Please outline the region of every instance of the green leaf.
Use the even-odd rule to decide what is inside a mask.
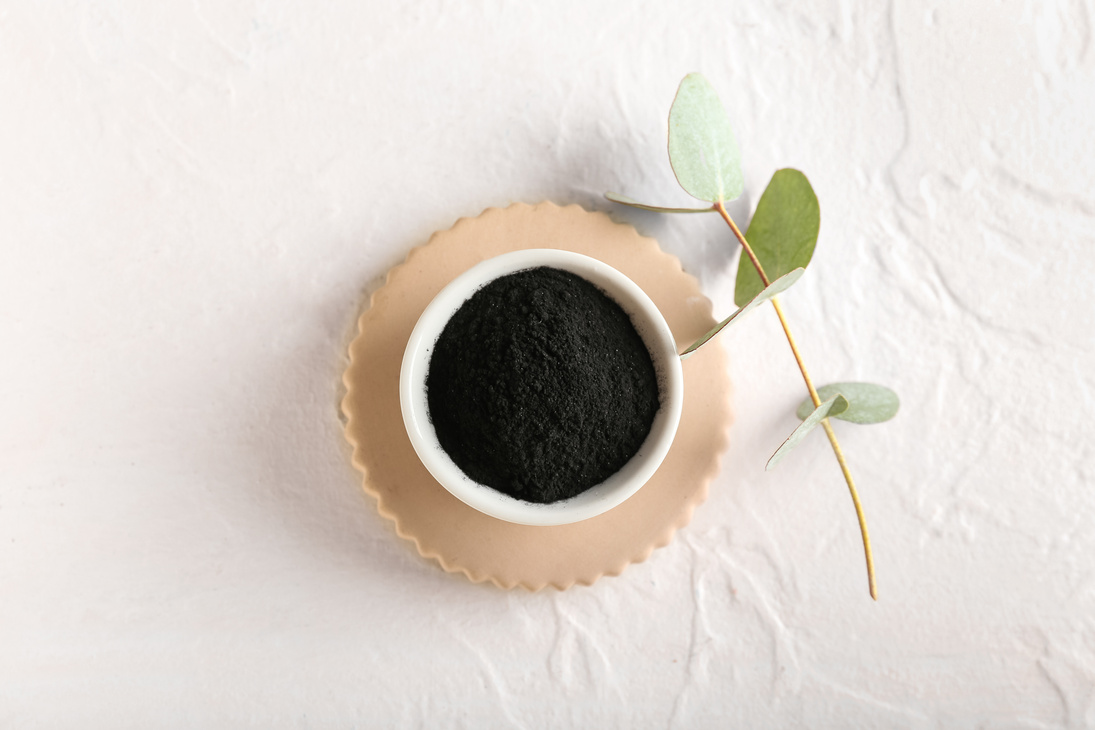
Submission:
[[[771,470],[823,420],[827,417],[834,417],[843,412],[849,407],[848,401],[841,395],[837,394],[821,403],[818,407],[808,414],[803,423],[799,425],[771,457],[766,466],[766,470]]]
[[[761,197],[745,236],[771,282],[795,268],[806,268],[812,257],[820,228],[820,211],[817,198],[806,176],[798,170],[787,168],[776,171]],[[748,301],[763,289],[763,282],[748,257],[744,255],[740,258],[735,291],[735,303],[739,306]]]
[[[896,393],[888,387],[870,383],[858,382],[829,384],[818,389],[819,398],[827,398],[839,393],[849,401],[850,407],[844,412],[834,416],[853,423],[870,424],[887,421],[895,416],[899,409],[899,399]],[[798,418],[806,418],[813,408],[812,402],[808,399],[797,408]]]
[[[740,151],[728,117],[714,89],[702,75],[693,72],[682,80],[671,108],[669,118],[668,148],[671,166],[680,185],[693,197],[713,203],[731,200],[741,195],[744,189]]]
[[[607,192],[604,197],[613,202],[644,210],[665,213],[704,213],[717,211],[714,207],[700,208],[680,208],[656,206],[642,203],[623,195],[613,192]]]
[[[762,303],[787,290],[804,274],[805,270],[800,268],[794,270],[774,281],[752,300],[718,324],[686,349],[680,356],[682,360],[686,359],[715,336],[723,329],[732,323],[739,320]]]

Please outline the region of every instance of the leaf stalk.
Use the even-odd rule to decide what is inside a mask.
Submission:
[[[877,600],[877,591],[872,552],[866,520],[854,481],[839,443],[828,418],[821,421],[848,487],[856,513],[862,538],[866,563],[869,591],[872,599]],[[820,399],[800,353],[777,297],[773,297],[770,301],[778,317],[815,408],[821,405]],[[732,231],[766,287],[771,283],[753,249],[727,211],[723,201],[715,202],[716,209]]]

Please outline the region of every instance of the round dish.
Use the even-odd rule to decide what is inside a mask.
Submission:
[[[502,254],[482,262],[453,280],[430,302],[415,325],[403,357],[400,378],[401,412],[412,446],[432,476],[462,502],[490,516],[518,524],[544,526],[568,524],[594,517],[617,506],[637,492],[652,476],[668,452],[679,424],[683,395],[683,374],[673,334],[659,311],[643,290],[620,272],[595,258],[560,249],[528,249]],[[429,413],[426,390],[431,350],[453,313],[481,287],[499,277],[540,266],[565,270],[585,278],[610,296],[628,314],[653,357],[659,383],[661,403],[648,436],[641,448],[626,465],[606,480],[569,499],[548,503],[536,503],[520,500],[470,479],[454,462],[438,441]]]
[[[438,561],[446,571],[464,573],[471,581],[538,590],[549,585],[562,589],[620,573],[628,564],[646,559],[655,548],[668,544],[676,530],[687,523],[719,467],[731,419],[726,355],[717,340],[683,363],[684,397],[677,435],[661,466],[641,490],[613,510],[574,524],[535,528],[494,519],[458,501],[431,476],[413,449],[402,422],[399,398],[401,357],[418,318],[429,303],[449,282],[481,261],[506,252],[531,248],[565,249],[592,256],[621,271],[648,294],[673,332],[678,352],[715,325],[710,302],[703,296],[695,279],[682,271],[679,262],[630,226],[614,223],[607,215],[546,203],[489,209],[476,218],[460,219],[452,229],[435,234],[427,244],[411,251],[406,261],[389,272],[387,283],[373,294],[370,307],[358,318],[359,333],[350,346],[350,363],[342,378],[347,390],[341,406],[346,419],[345,434],[353,449],[353,464],[364,474],[364,489],[376,498],[379,514],[394,521],[398,535],[412,541],[423,556]]]

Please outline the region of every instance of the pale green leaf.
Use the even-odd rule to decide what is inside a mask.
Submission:
[[[745,236],[771,282],[794,268],[806,268],[812,257],[820,228],[820,212],[818,200],[806,176],[798,170],[787,168],[776,171],[761,197]],[[740,258],[735,290],[735,303],[739,306],[751,299],[763,289],[763,283],[749,258],[743,254]]]
[[[862,424],[871,424],[886,421],[894,417],[899,409],[899,399],[896,393],[888,387],[864,382],[849,382],[826,385],[818,389],[819,398],[827,398],[839,393],[849,401],[849,408],[841,414],[833,416],[846,421]],[[806,418],[813,408],[812,402],[808,399],[797,408],[798,418]]]
[[[669,118],[668,148],[671,166],[680,185],[693,197],[713,203],[731,200],[741,195],[744,189],[740,151],[728,117],[713,87],[702,75],[693,72],[682,80],[671,108]]]
[[[686,359],[698,349],[714,337],[723,329],[732,323],[738,321],[755,308],[766,301],[790,288],[805,273],[805,269],[795,269],[774,281],[752,300],[718,324],[686,349],[680,356],[682,360]]]
[[[717,211],[714,207],[700,208],[684,208],[656,206],[642,203],[623,195],[612,192],[607,192],[604,197],[613,202],[644,210],[663,213],[704,213]]]
[[[796,446],[815,428],[827,417],[834,417],[848,409],[848,401],[842,396],[837,394],[822,403],[808,415],[771,457],[766,466],[766,470],[771,470]]]

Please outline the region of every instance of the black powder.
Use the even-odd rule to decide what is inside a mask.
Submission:
[[[517,498],[544,504],[569,498],[601,482],[621,468],[638,450],[648,434],[659,405],[658,381],[649,352],[625,311],[595,285],[570,272],[543,267],[499,277],[481,288],[460,307],[447,324],[434,347],[427,376],[427,394],[430,417],[442,447],[469,478]]]

